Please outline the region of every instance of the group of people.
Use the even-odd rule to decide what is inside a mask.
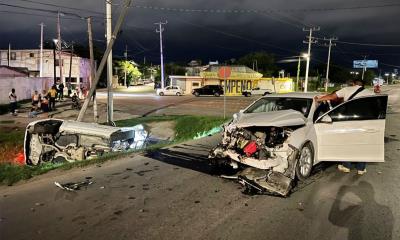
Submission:
[[[48,90],[43,90],[42,92],[35,90],[31,96],[32,104],[31,108],[28,114],[28,117],[35,117],[40,112],[48,112],[56,110],[56,100],[60,101],[64,101],[64,86],[62,82],[58,82],[60,83],[55,84]],[[18,98],[17,97],[16,90],[13,88],[9,94],[10,112],[13,116],[17,115],[17,102]],[[80,101],[80,96],[84,94],[82,89],[80,92],[78,88],[77,90],[70,94],[73,103],[77,104],[76,103]],[[68,91],[71,92],[73,91]]]

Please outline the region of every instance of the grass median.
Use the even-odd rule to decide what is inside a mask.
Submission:
[[[190,116],[192,115],[174,116],[153,116],[130,119],[118,121],[116,123],[118,127],[129,127],[141,124],[155,123],[165,121],[174,121],[175,139],[167,143],[153,145],[139,151],[153,151],[166,146],[179,143],[184,141],[193,139],[221,125],[227,121],[220,117],[202,116]],[[96,159],[70,163],[55,164],[47,163],[37,166],[16,165],[13,159],[4,160],[8,157],[10,158],[15,157],[15,154],[8,155],[4,154],[2,163],[0,161],[0,184],[11,185],[21,180],[25,180],[50,171],[56,169],[66,170],[76,167],[82,167],[93,164],[98,164],[115,159],[119,159],[133,153],[131,150],[130,152],[110,153]],[[3,131],[0,134],[0,144],[6,146],[11,146],[5,149],[0,147],[0,152],[8,152],[14,148],[18,151],[22,151],[23,147],[24,131],[18,130],[11,134]]]

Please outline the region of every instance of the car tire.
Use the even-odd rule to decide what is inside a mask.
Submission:
[[[179,91],[178,93],[177,91],[176,96],[182,96],[182,95]]]
[[[245,97],[250,97],[251,95],[251,93],[245,93]]]
[[[165,93],[161,92],[160,91],[159,96],[164,96],[164,94]]]
[[[214,95],[215,97],[219,97],[221,95],[217,92],[215,92]]]
[[[198,97],[200,96],[199,92],[195,92],[194,94],[197,98]]]
[[[262,95],[265,96],[271,94],[270,92],[266,92]]]
[[[299,153],[295,171],[298,180],[303,181],[307,179],[311,174],[314,162],[314,149],[311,143],[309,142],[308,142],[304,144]]]

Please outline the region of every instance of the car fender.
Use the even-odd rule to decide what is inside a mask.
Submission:
[[[317,141],[315,133],[315,131],[313,131],[313,127],[312,124],[307,124],[307,125],[292,132],[287,141],[289,145],[290,146],[295,149],[299,151],[300,151],[303,146],[308,142],[310,142],[311,143],[314,150],[314,165],[319,162],[318,159],[318,154]]]

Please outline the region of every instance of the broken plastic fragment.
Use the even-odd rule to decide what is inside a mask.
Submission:
[[[58,182],[54,182],[55,185],[60,188],[64,190],[71,191],[80,190],[80,188],[86,186],[90,185],[94,183],[93,181],[85,180],[85,181],[74,183],[73,182],[69,183],[62,184]]]

